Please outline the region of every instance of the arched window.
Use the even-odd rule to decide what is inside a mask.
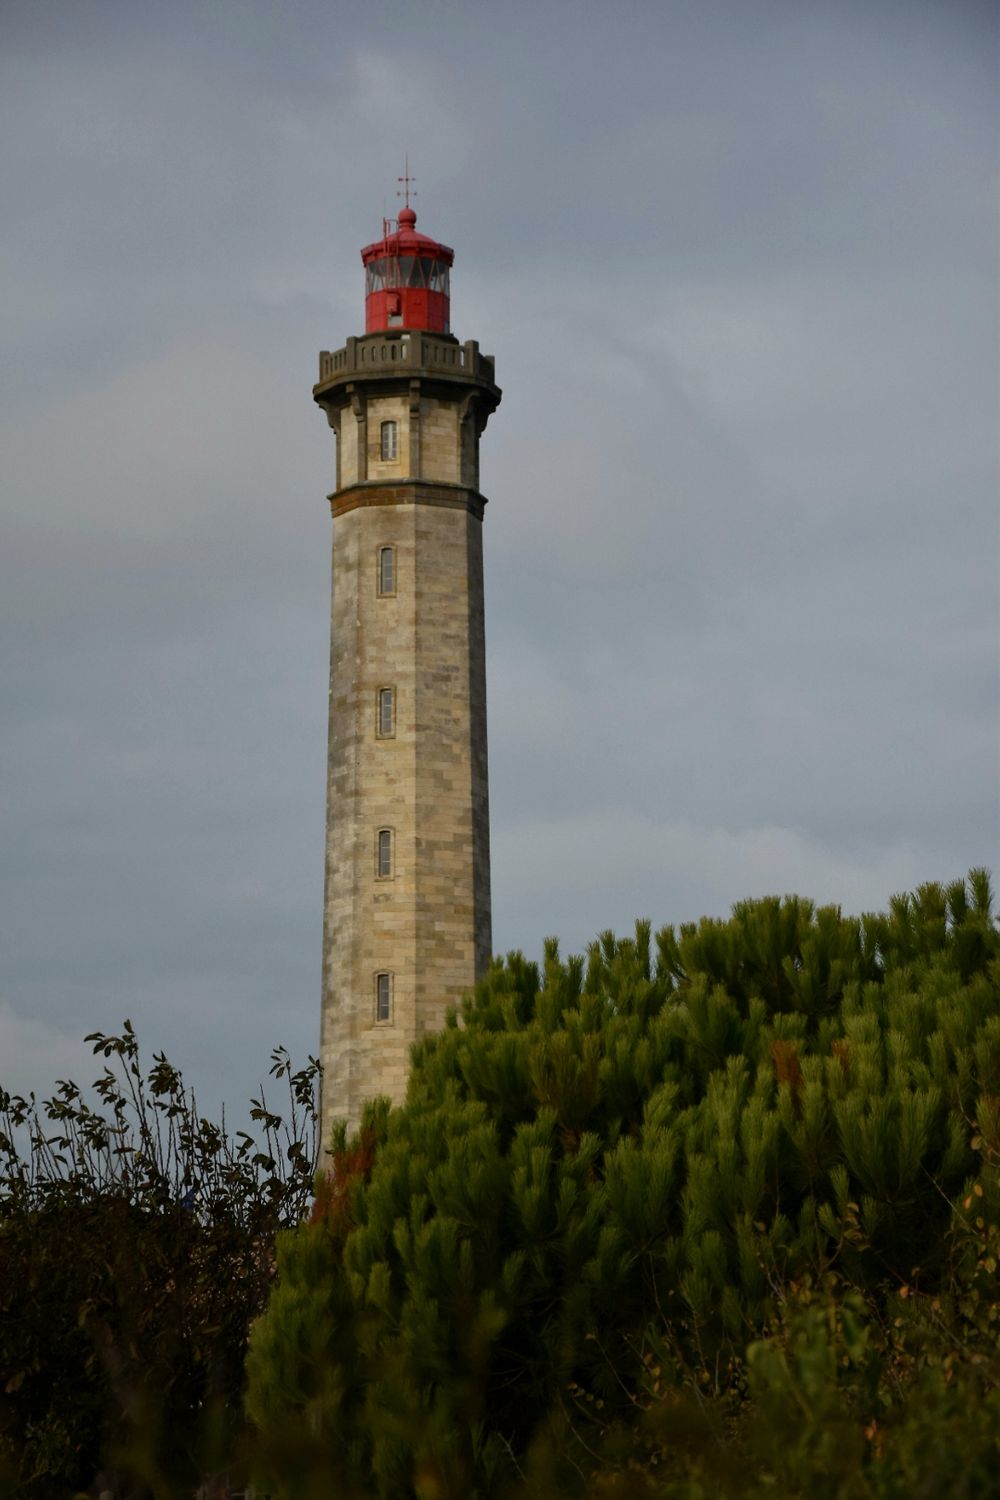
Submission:
[[[386,420],[381,423],[380,432],[380,453],[382,461],[395,461],[398,456],[398,423],[394,420]]]
[[[377,834],[376,861],[376,873],[378,878],[387,878],[393,875],[392,845],[392,829],[380,829]]]
[[[388,972],[379,972],[375,978],[375,1021],[384,1023],[392,1020],[392,974]]]
[[[394,690],[390,687],[386,687],[379,690],[378,697],[377,733],[379,737],[392,737],[395,731],[394,714]]]
[[[390,546],[381,546],[378,551],[378,592],[380,596],[392,595],[396,593],[394,548]]]

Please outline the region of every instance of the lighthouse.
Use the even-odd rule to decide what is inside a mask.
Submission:
[[[407,182],[406,205],[360,253],[365,272],[365,333],[321,355],[314,395],[336,435],[336,479],[330,499],[333,521],[332,603],[321,1042],[324,1078],[320,1120],[325,1139],[334,1121],[357,1124],[364,1101],[378,1095],[403,1098],[411,1044],[443,1025],[447,1009],[468,993],[490,960],[491,924],[482,528],[486,500],[479,488],[479,441],[501,398],[491,357],[451,334],[450,280],[454,251],[417,230]]]

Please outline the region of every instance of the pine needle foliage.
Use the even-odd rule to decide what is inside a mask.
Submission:
[[[996,1248],[1000,1232],[1000,945],[985,871],[892,899],[888,912],[853,918],[795,897],[742,902],[728,919],[598,938],[583,961],[547,944],[541,969],[516,953],[497,963],[443,1031],[417,1044],[405,1105],[373,1104],[353,1141],[337,1130],[311,1223],[278,1237],[278,1285],[250,1344],[248,1406],[260,1436],[259,1468],[276,1496],[450,1497],[595,1494],[694,1497],[782,1492],[870,1496],[904,1493],[920,1454],[891,1438],[920,1399],[937,1412],[946,1473],[958,1473],[951,1448],[968,1440],[968,1395],[998,1416]],[[972,1443],[979,1464],[989,1443],[985,1426]]]

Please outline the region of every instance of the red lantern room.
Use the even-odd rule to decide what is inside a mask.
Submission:
[[[448,334],[450,330],[449,271],[454,259],[454,250],[415,231],[416,213],[408,204],[400,212],[395,233],[390,231],[391,220],[384,220],[382,239],[365,247],[360,253],[366,272],[366,333],[395,329],[414,329]]]

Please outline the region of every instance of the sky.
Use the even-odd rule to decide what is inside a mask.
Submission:
[[[364,330],[360,247],[378,236],[408,154],[421,230],[453,246],[452,331],[494,354],[503,400],[483,439],[494,947],[539,956],[546,935],[579,952],[599,931],[725,915],[740,898],[792,891],[852,912],[883,908],[892,893],[997,862],[1000,597],[997,79],[1000,11],[970,0],[703,0],[351,3],[340,0],[0,0],[0,436],[3,543],[0,552],[0,1085],[48,1094],[56,1078],[97,1075],[84,1034],[134,1021],[146,1054],[163,1048],[209,1104],[247,1100],[280,1042],[302,1061],[318,1048],[334,438],[310,397],[319,353]]]

